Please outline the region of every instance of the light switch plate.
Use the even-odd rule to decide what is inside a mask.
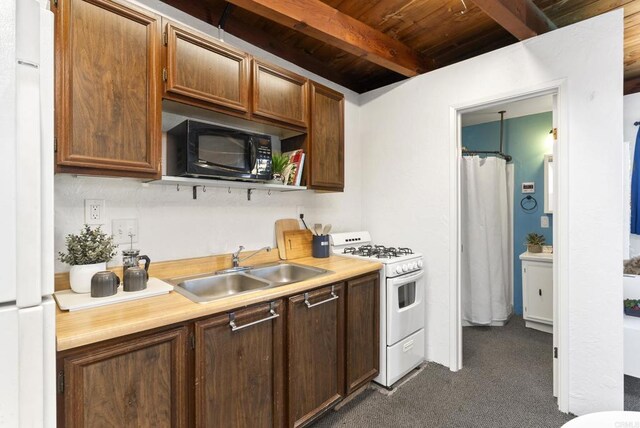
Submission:
[[[106,214],[105,211],[105,200],[99,200],[85,199],[85,223],[91,225],[101,225],[105,223]]]
[[[115,244],[127,244],[132,242],[138,242],[138,219],[114,219],[112,222],[112,232]],[[131,239],[130,234],[134,235],[133,236],[133,241]]]
[[[549,228],[549,217],[545,215],[544,215],[540,217],[540,222],[541,228]]]

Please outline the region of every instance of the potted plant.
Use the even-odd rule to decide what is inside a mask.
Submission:
[[[288,155],[277,153],[272,154],[272,181],[283,185],[283,181],[285,170],[289,165],[290,160]]]
[[[631,316],[640,317],[640,300],[634,299],[625,299],[624,302],[624,313],[627,315]]]
[[[545,238],[543,235],[531,232],[527,235],[525,244],[527,247],[527,251],[531,253],[542,253],[542,247],[545,243]]]
[[[70,265],[70,285],[72,290],[77,293],[89,293],[91,290],[91,279],[95,273],[106,270],[106,262],[116,255],[116,249],[117,245],[113,243],[113,237],[106,234],[102,231],[100,226],[94,229],[85,224],[79,235],[71,234],[67,235],[65,240],[67,248],[67,253],[59,252],[59,260]]]

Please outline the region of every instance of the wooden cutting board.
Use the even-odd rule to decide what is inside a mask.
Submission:
[[[299,220],[293,219],[282,219],[275,222],[275,228],[276,240],[278,248],[280,259],[284,260],[287,259],[286,252],[285,242],[284,237],[284,232],[288,231],[292,231],[301,230]]]
[[[305,230],[289,231],[284,232],[284,237],[286,252],[286,259],[290,260],[299,258],[312,256],[312,235],[311,231],[304,229]]]

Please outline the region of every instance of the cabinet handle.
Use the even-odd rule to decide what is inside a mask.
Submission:
[[[257,320],[241,326],[237,326],[235,323],[235,312],[231,312],[229,315],[229,325],[232,332],[238,331],[251,326],[271,320],[279,317],[280,315],[275,312],[275,302],[271,302],[270,305],[269,316],[265,318]]]
[[[539,289],[539,296],[542,296],[542,291],[543,290]]]
[[[309,308],[310,308],[324,304],[337,299],[339,298],[339,296],[335,294],[335,287],[331,285],[331,297],[322,301],[321,301],[311,304],[308,299],[309,297],[309,293],[304,293],[304,302],[308,309]]]

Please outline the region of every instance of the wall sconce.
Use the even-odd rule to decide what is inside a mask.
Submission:
[[[551,129],[546,137],[545,142],[545,154],[551,154],[553,153],[553,149],[554,137],[553,129]]]

